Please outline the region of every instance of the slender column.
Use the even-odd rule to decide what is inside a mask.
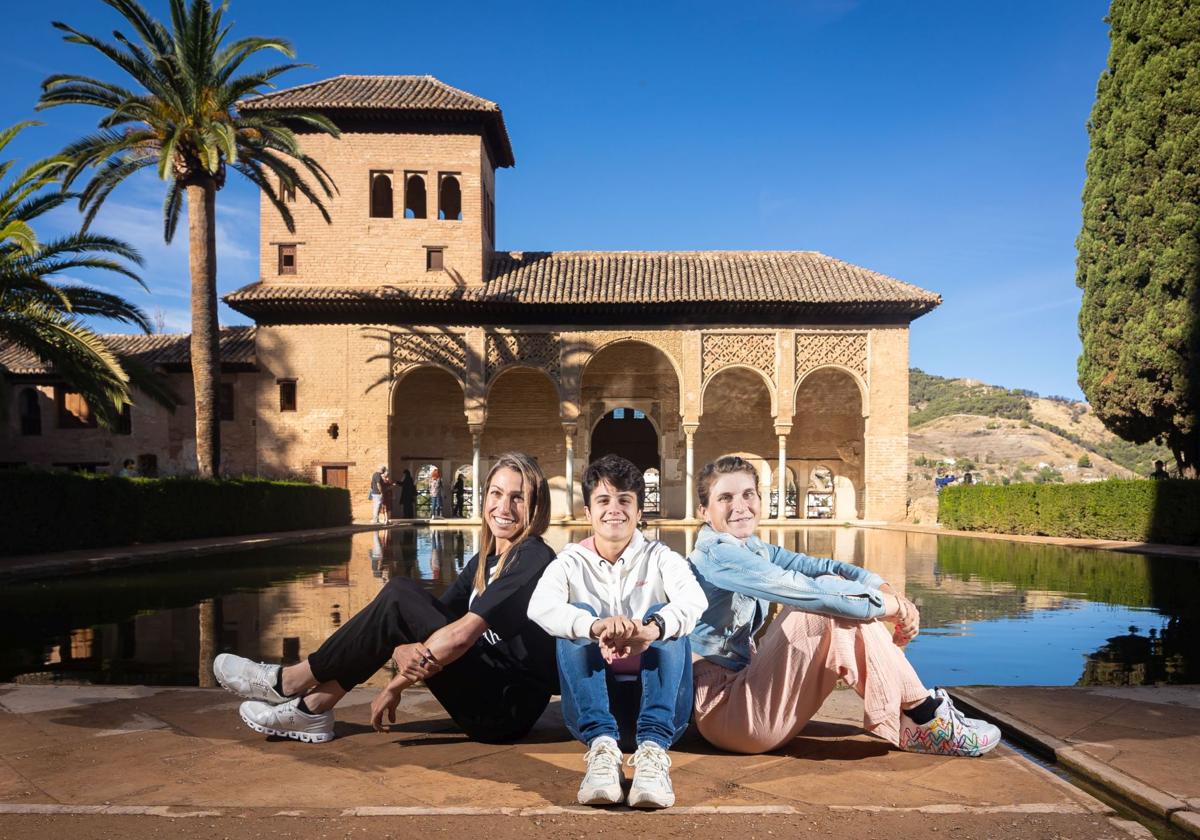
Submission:
[[[685,518],[692,521],[695,517],[695,478],[694,445],[695,426],[685,425],[684,428],[686,443],[685,478]]]
[[[777,483],[778,489],[778,506],[777,519],[786,519],[786,506],[787,472],[786,466],[787,452],[787,434],[778,434],[778,479]]]
[[[575,429],[574,425],[564,425],[565,451],[566,508],[565,519],[574,519],[574,485],[575,481],[574,474],[574,445]]]
[[[473,449],[472,460],[472,518],[482,518],[482,512],[480,507],[482,498],[480,485],[481,477],[480,473],[481,459],[481,443],[482,431],[476,431],[472,428],[472,445]]]

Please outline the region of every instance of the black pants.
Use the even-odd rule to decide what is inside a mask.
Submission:
[[[502,743],[516,740],[528,733],[547,706],[552,693],[541,682],[481,639],[467,652],[425,683],[454,721],[473,739],[488,743]],[[423,642],[435,631],[459,618],[413,580],[394,578],[387,583],[372,602],[329,637],[308,659],[314,677],[321,682],[333,680],[348,691],[367,680],[390,659],[397,645]]]

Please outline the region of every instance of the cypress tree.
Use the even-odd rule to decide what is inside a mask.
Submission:
[[[1172,449],[1181,474],[1195,478],[1200,464],[1200,184],[1200,4],[1190,0],[1112,0],[1108,18],[1111,46],[1106,70],[1101,75],[1088,128],[1091,143],[1083,201],[1083,225],[1078,241],[1077,284],[1085,291],[1079,320],[1083,349],[1079,362],[1080,384],[1099,418],[1117,435],[1136,444],[1154,439]]]

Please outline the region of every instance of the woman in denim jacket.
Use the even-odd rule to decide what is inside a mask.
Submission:
[[[864,728],[907,751],[970,756],[983,755],[1000,741],[999,729],[985,722],[963,717],[944,690],[928,691],[900,648],[919,632],[918,609],[877,575],[851,564],[808,556],[762,542],[754,535],[761,513],[757,470],[741,457],[727,456],[705,466],[698,480],[699,510],[705,522],[690,558],[709,604],[690,637],[694,658],[695,720],[702,735],[716,747],[742,753],[763,753],[784,746],[799,733],[842,678],[864,699]],[[764,625],[771,602],[785,606],[756,648],[754,637]],[[892,632],[879,619],[896,623]]]

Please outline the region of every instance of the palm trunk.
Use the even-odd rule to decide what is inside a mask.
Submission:
[[[215,225],[216,183],[210,178],[204,178],[186,187],[188,206],[189,244],[189,266],[191,278],[191,308],[192,318],[191,355],[196,423],[196,453],[198,474],[203,478],[213,478],[219,476],[220,460],[220,431],[218,405],[219,361],[218,349],[219,333],[216,288],[216,267],[217,263]]]

